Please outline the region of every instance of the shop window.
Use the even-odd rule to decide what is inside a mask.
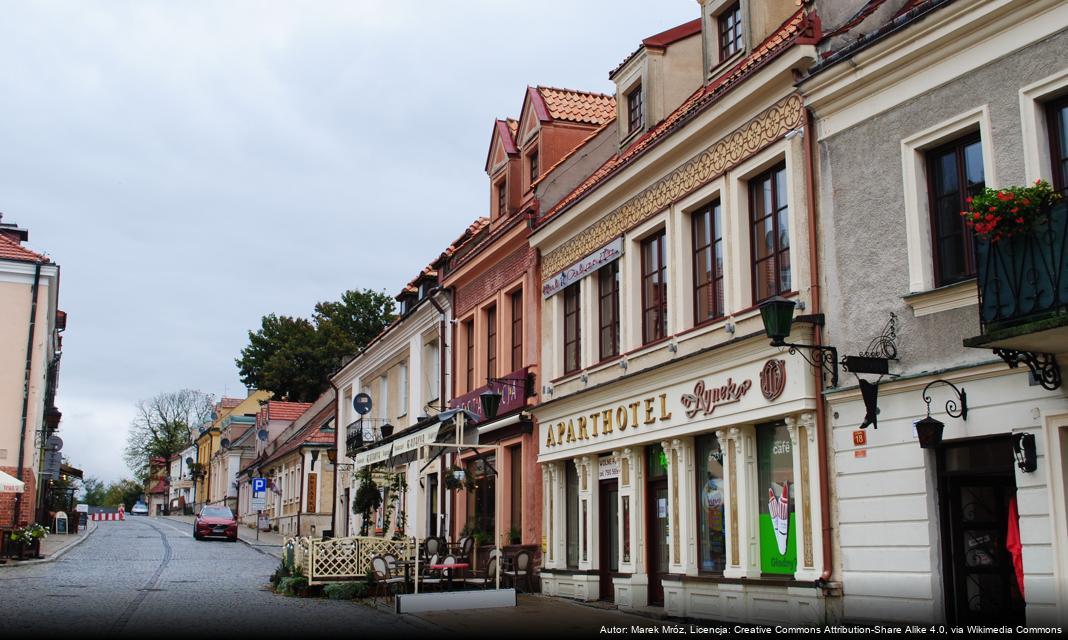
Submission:
[[[1051,164],[1052,170],[1052,181],[1054,188],[1063,194],[1068,195],[1068,95],[1048,104],[1046,109],[1048,130],[1050,137]]]
[[[771,575],[793,575],[796,569],[796,550],[797,546],[794,503],[795,497],[792,445],[788,429],[784,424],[776,423],[756,426],[758,480],[756,500],[759,516],[759,544],[761,573]]]
[[[775,296],[789,292],[792,288],[789,236],[789,213],[786,169],[785,164],[781,164],[752,179],[749,184],[753,272],[753,288],[754,304]]]
[[[523,474],[522,451],[521,446],[514,446],[509,449],[510,463],[510,477],[511,481],[510,492],[511,504],[510,525],[512,529],[522,532],[522,513],[523,502],[522,498],[523,488],[522,478]]]
[[[566,537],[566,563],[568,568],[577,569],[579,562],[579,530],[579,482],[577,468],[570,460],[564,463],[566,469],[565,474]]]
[[[666,236],[665,230],[661,230],[641,242],[641,259],[642,275],[641,289],[642,311],[643,345],[667,336],[667,309]]]
[[[723,246],[721,208],[720,201],[716,200],[694,213],[691,217],[694,258],[694,325],[699,325],[719,317],[724,314],[723,285]]]
[[[717,438],[712,433],[697,438],[695,442],[697,458],[697,494],[699,569],[702,572],[723,573],[726,561],[726,536],[725,527],[723,455]]]
[[[959,213],[968,209],[967,198],[985,188],[984,168],[980,134],[974,133],[927,152],[928,192],[936,286],[943,286],[973,277],[976,271],[975,260],[972,244],[972,233]]]
[[[580,282],[576,282],[564,290],[564,374],[573,372],[579,369],[581,365],[581,321]]]
[[[471,532],[478,531],[487,535],[492,542],[497,543],[496,518],[496,504],[495,485],[497,462],[495,456],[491,455],[481,459],[476,459],[471,461],[468,466],[468,471],[475,480],[475,490],[467,492],[468,504],[468,527]]]
[[[603,360],[618,355],[620,351],[620,342],[619,338],[620,328],[619,297],[619,261],[616,260],[598,270],[599,324],[599,358]]]
[[[515,371],[523,367],[523,299],[522,290],[519,290],[510,295],[512,316],[511,325],[511,371]]]

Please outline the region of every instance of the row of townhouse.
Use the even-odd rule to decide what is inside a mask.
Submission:
[[[0,529],[8,530],[36,522],[50,526],[54,511],[73,511],[73,496],[62,492],[64,476],[81,477],[81,471],[62,463],[62,457],[69,455],[69,451],[62,451],[62,440],[57,433],[62,415],[55,405],[62,351],[62,333],[66,330],[67,314],[58,307],[60,268],[49,256],[28,249],[29,231],[4,220],[0,213],[0,475],[5,489],[0,492]]]
[[[517,118],[495,121],[486,163],[491,207],[398,294],[402,312],[395,322],[335,374],[338,457],[332,533],[456,537],[475,531],[492,545],[528,545],[537,551],[541,589],[550,595],[664,609],[668,615],[754,622],[885,621],[1064,625],[1068,607],[1068,405],[1058,367],[1068,352],[1068,215],[1059,203],[1038,232],[1003,243],[978,242],[960,214],[979,190],[1048,180],[1064,194],[1068,175],[1068,5],[1054,0],[701,0],[697,19],[648,38],[611,73],[615,96],[530,86]],[[361,523],[352,503],[366,468],[407,479],[394,507]],[[502,395],[498,415],[483,418],[479,396],[490,389]],[[496,454],[433,445],[461,441],[497,445]],[[771,344],[777,311],[798,314]],[[461,408],[473,419],[460,435],[451,409]],[[926,439],[934,425],[943,424],[940,443]]]

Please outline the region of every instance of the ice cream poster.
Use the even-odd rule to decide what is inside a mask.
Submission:
[[[796,534],[792,444],[786,425],[766,425],[757,427],[758,469],[757,505],[759,509],[759,539],[761,572],[765,574],[779,574],[792,575],[796,569]]]

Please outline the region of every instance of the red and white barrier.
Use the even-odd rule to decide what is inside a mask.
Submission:
[[[120,521],[125,520],[125,514],[122,510],[116,513],[94,513],[90,514],[93,521]]]

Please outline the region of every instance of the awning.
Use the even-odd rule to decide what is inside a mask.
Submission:
[[[0,493],[23,493],[25,489],[25,483],[8,474],[0,470]]]
[[[477,438],[477,432],[473,424],[473,413],[462,409],[454,409],[439,413],[429,419],[430,423],[422,426],[416,425],[403,431],[377,446],[358,452],[354,458],[354,468],[358,469],[392,459],[399,464],[410,462],[415,459],[419,448],[439,441],[443,437],[453,438],[454,434],[452,419],[459,411],[464,411],[470,421],[465,429],[465,438]]]

